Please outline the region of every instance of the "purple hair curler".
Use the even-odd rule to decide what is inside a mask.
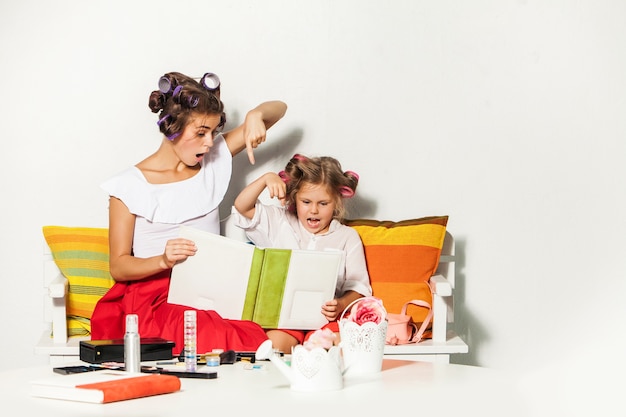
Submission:
[[[157,125],[159,125],[160,126],[166,119],[170,117],[170,115],[168,114],[166,114],[157,121]]]
[[[188,101],[189,107],[194,108],[198,105],[199,101],[199,98],[195,96],[190,96],[188,99]]]
[[[172,94],[172,97],[176,98],[180,93],[182,91],[183,87],[182,85],[178,85],[174,90]]]
[[[215,74],[213,73],[205,73],[201,79],[200,84],[205,88],[210,91],[214,91],[219,89],[221,84],[219,77]]]
[[[174,80],[169,76],[165,75],[161,77],[160,78],[158,83],[159,89],[162,93],[166,94],[171,91],[174,84],[175,84],[175,80]]]

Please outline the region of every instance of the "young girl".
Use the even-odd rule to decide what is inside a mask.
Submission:
[[[125,315],[132,313],[139,315],[139,332],[141,337],[161,337],[175,342],[174,354],[182,351],[184,335],[183,327],[184,311],[191,308],[167,303],[171,267],[197,252],[194,242],[178,237],[180,224],[216,233],[220,232],[218,207],[228,187],[232,168],[232,156],[247,148],[250,163],[254,163],[253,149],[265,141],[267,129],[281,119],[287,106],[279,101],[265,102],[248,112],[243,124],[225,133],[220,132],[225,123],[224,107],[220,99],[219,78],[208,72],[199,81],[177,72],[170,72],[161,77],[158,90],[152,91],[148,104],[153,113],[158,113],[158,126],[163,136],[157,152],[105,182],[102,187],[109,195],[110,272],[116,283],[98,303],[92,317],[92,339],[121,339],[124,334]],[[255,350],[267,337],[264,331],[253,322],[222,319],[215,311],[197,311],[197,349],[200,354],[214,349]]]
[[[337,320],[342,312],[353,300],[372,294],[362,243],[358,234],[355,230],[341,223],[345,213],[344,199],[354,195],[359,179],[358,175],[351,171],[343,172],[340,164],[336,159],[327,156],[311,158],[296,154],[279,174],[268,172],[247,186],[236,198],[232,212],[236,225],[244,229],[249,239],[257,246],[297,249],[323,250],[327,248],[343,250],[343,267],[338,278],[334,299],[324,303],[320,310],[330,323],[326,326],[338,333]],[[272,340],[274,347],[285,352],[290,352],[293,346],[303,343],[308,332],[297,330],[273,329],[267,331],[268,337]],[[271,198],[278,198],[283,207],[261,204],[258,198],[266,187]]]

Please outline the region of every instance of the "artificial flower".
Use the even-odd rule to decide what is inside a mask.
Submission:
[[[319,347],[323,348],[327,350],[333,346],[337,336],[332,330],[326,328],[324,329],[319,329],[312,333],[310,336],[303,344],[304,347],[309,350]]]
[[[386,319],[386,312],[382,300],[376,297],[370,296],[368,297],[364,297],[355,302],[347,319],[359,325],[361,325],[367,322],[372,322],[377,324]]]

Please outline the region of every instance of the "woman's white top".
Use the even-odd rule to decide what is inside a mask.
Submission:
[[[232,156],[221,133],[215,138],[213,146],[201,162],[200,170],[192,177],[182,181],[163,184],[152,184],[148,182],[141,171],[135,166],[130,167],[106,181],[101,186],[108,194],[121,200],[136,217],[133,245],[134,256],[143,258],[163,254],[167,240],[178,237],[180,225],[184,225],[218,234],[220,233],[219,216],[219,206],[228,188],[232,172]]]

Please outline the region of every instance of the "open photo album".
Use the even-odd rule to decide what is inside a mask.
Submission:
[[[342,261],[341,251],[321,251],[260,248],[251,244],[181,225],[180,237],[195,241],[198,251],[195,255],[174,266],[170,284],[168,302],[208,310],[214,310],[224,318],[233,319],[251,320],[266,328],[278,328],[307,330],[316,329],[326,324],[328,320],[320,313],[323,302],[333,299],[338,275]]]

